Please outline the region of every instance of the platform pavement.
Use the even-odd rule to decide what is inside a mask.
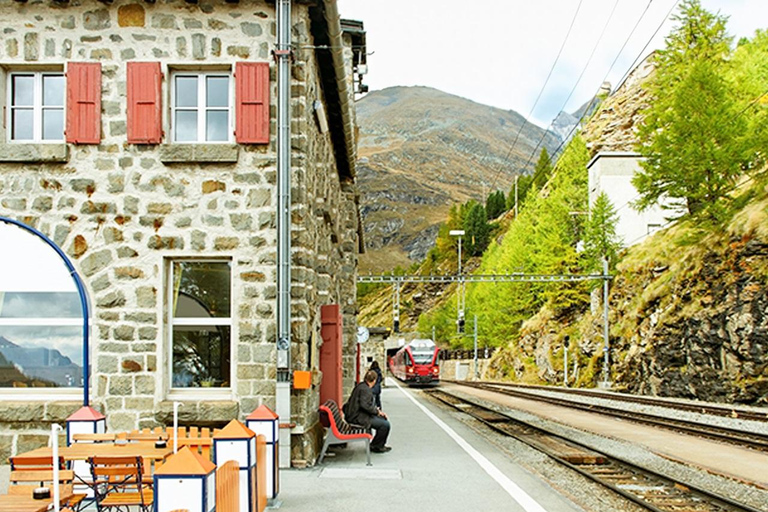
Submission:
[[[343,449],[335,449],[336,456],[327,457],[322,465],[300,470],[294,469],[281,471],[280,512],[386,512],[410,510],[444,512],[486,511],[491,512],[576,512],[582,510],[555,491],[544,481],[512,462],[494,446],[471,429],[422,398],[419,392],[404,388],[388,378],[388,386],[382,392],[382,405],[393,424],[388,443],[393,449],[390,453],[371,454],[373,466],[367,467],[363,443],[352,443]],[[453,437],[439,426],[440,421],[455,433]],[[461,445],[470,445],[469,452],[476,451],[474,458]],[[439,421],[431,418],[429,412]]]

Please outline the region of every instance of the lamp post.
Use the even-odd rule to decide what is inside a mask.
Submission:
[[[602,384],[604,388],[610,388],[611,384],[610,380],[609,363],[609,325],[608,321],[609,317],[609,294],[609,265],[608,258],[607,256],[603,258],[603,296],[604,316],[603,320],[604,338],[603,380]]]
[[[458,272],[457,270],[458,280],[457,317],[457,329],[458,333],[464,333],[464,285],[461,266],[462,262],[461,252],[462,244],[462,238],[465,234],[465,230],[449,230],[449,236],[458,236]]]

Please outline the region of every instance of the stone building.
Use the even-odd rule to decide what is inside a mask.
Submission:
[[[48,236],[69,256],[85,284],[91,304],[90,402],[107,416],[110,431],[169,423],[173,401],[181,401],[180,420],[189,425],[216,425],[245,416],[262,403],[276,409],[276,314],[277,202],[276,139],[275,2],[263,0],[67,1],[41,0],[0,0],[0,98],[5,116],[0,131],[0,216],[21,221]],[[341,25],[335,0],[292,1],[292,68],[290,89],[292,201],[291,367],[313,373],[312,388],[291,391],[291,417],[279,421],[292,424],[291,460],[313,462],[321,430],[317,415],[319,381],[317,346],[321,343],[319,309],[323,304],[341,304],[344,329],[344,382],[349,388],[354,377],[357,254],[362,248],[355,182],[354,69],[365,61],[364,33],[361,22]],[[81,405],[82,385],[76,375],[25,374],[26,365],[14,363],[12,351],[38,350],[74,367],[83,359],[82,338],[45,315],[46,305],[66,303],[70,296],[15,294],[42,317],[22,328],[2,316],[14,295],[0,285],[0,346],[6,349],[0,363],[16,375],[0,383],[0,459],[47,442],[48,423],[61,422]]]

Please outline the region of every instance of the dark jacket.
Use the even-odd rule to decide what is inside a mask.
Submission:
[[[373,368],[374,370],[377,374],[377,379],[375,385],[371,388],[374,395],[381,394],[382,388],[381,386],[383,378],[382,377],[382,373],[380,368]]]
[[[373,393],[371,389],[365,382],[360,382],[353,390],[347,403],[344,407],[345,419],[348,423],[360,425],[368,429],[371,427],[371,419],[378,415],[378,410],[375,405]]]

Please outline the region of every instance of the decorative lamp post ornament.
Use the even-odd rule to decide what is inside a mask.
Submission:
[[[257,491],[264,492],[257,489],[257,469],[256,434],[238,420],[233,420],[213,437],[214,449],[214,460],[219,467],[228,461],[233,460],[238,463],[240,476],[240,512],[256,512],[258,503]]]
[[[266,461],[266,498],[272,502],[276,499],[279,492],[279,470],[278,465],[279,459],[278,455],[279,445],[279,416],[265,405],[261,405],[250,414],[246,419],[246,424],[248,428],[258,435],[264,435],[267,444]]]
[[[154,499],[155,505],[154,512],[170,512],[183,509],[193,512],[214,512],[216,507],[215,464],[185,446],[175,454],[171,455],[163,465],[154,472]]]
[[[73,435],[77,434],[101,434],[106,433],[106,417],[101,413],[89,406],[84,406],[67,418],[66,434],[68,446],[74,443]]]

